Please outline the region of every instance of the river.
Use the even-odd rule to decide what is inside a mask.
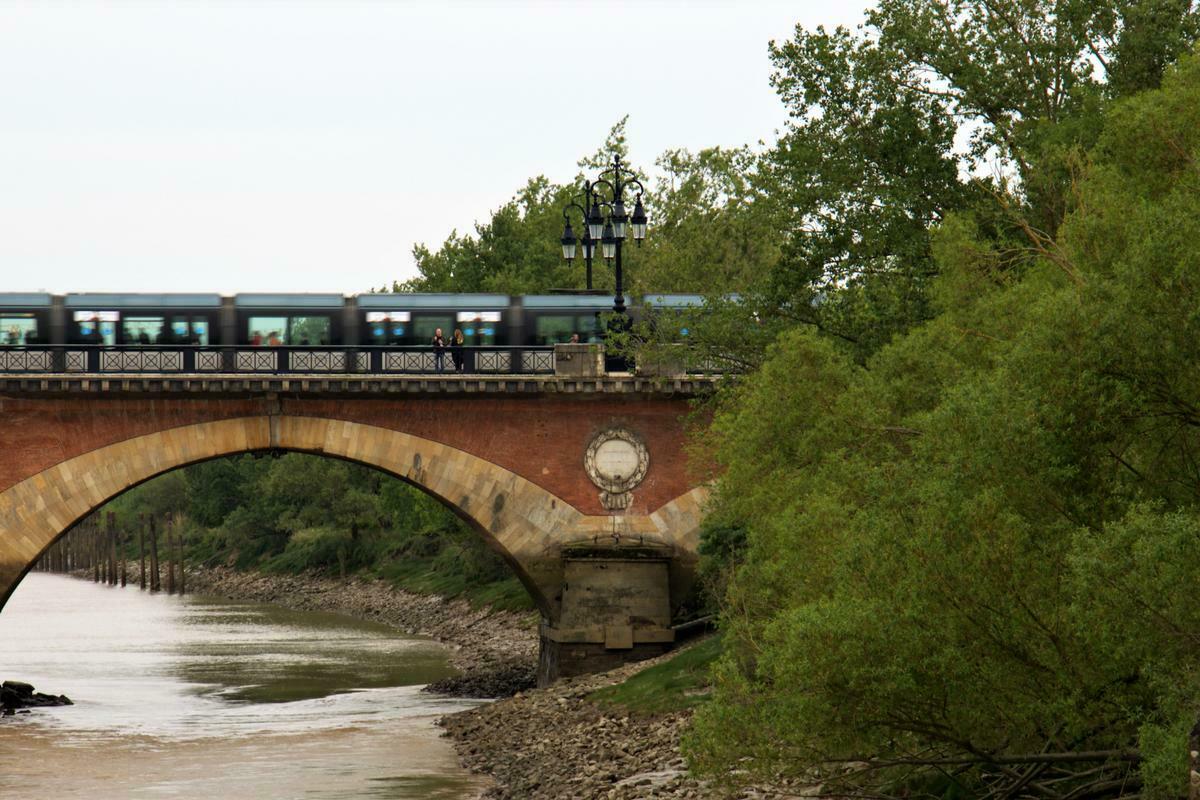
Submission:
[[[180,597],[105,586],[62,576],[33,572],[24,579],[0,615],[0,678],[27,681],[43,692],[68,695],[76,706],[37,709],[0,720],[0,798],[417,798],[452,800],[476,796],[483,784],[460,769],[452,748],[433,723],[436,717],[477,703],[422,694],[419,686],[452,674],[444,648],[435,642],[399,634],[394,629],[333,614],[295,611],[268,605],[197,596]]]

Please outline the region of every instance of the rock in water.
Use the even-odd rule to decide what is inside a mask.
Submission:
[[[11,715],[15,710],[33,707],[40,707],[73,705],[72,701],[65,695],[53,695],[36,692],[31,684],[18,681],[4,681],[0,686],[0,708],[4,715]]]

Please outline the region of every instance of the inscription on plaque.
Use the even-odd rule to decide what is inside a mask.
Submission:
[[[620,481],[636,472],[639,464],[639,459],[636,447],[631,443],[622,439],[611,439],[601,443],[596,452],[595,462],[597,472],[606,478],[616,481]]]
[[[609,510],[622,510],[628,508],[632,502],[632,491],[645,477],[649,462],[648,452],[640,437],[625,428],[610,428],[599,433],[592,439],[585,454],[584,462],[585,470],[594,484],[602,490],[600,497],[602,505]]]

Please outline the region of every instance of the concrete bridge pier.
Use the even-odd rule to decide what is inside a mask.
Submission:
[[[564,547],[562,555],[563,580],[558,620],[543,623],[540,630],[539,685],[546,685],[558,679],[603,671],[634,661],[642,660],[662,654],[673,646],[674,633],[670,626],[672,612],[670,578],[671,554],[659,546],[595,546]]]

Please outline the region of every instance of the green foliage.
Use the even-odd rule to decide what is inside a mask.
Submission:
[[[327,458],[290,453],[274,458],[247,456],[214,460],[162,475],[118,498],[100,512],[115,510],[120,526],[133,531],[143,515],[156,517],[161,529],[169,515],[177,519],[190,561],[281,573],[315,571],[344,576],[360,572],[382,576],[409,590],[459,596],[509,609],[532,608],[530,597],[506,563],[441,503],[417,489],[367,467]]]
[[[436,252],[418,244],[413,251],[420,277],[393,289],[398,291],[537,293],[581,284],[582,266],[564,261],[559,243],[563,226],[562,209],[571,199],[572,187],[557,185],[540,176],[530,180],[511,200],[493,213],[487,224],[477,224],[474,235],[462,236],[455,231]]]
[[[808,776],[823,765],[879,759],[899,766],[824,775],[844,790],[868,793],[941,793],[948,784],[918,762],[929,757],[974,758],[982,763],[957,773],[952,791],[983,794],[989,755],[1140,748],[1145,763],[1128,787],[1150,798],[1176,797],[1183,791],[1183,747],[1200,699],[1200,602],[1189,586],[1200,555],[1200,380],[1194,366],[1200,358],[1200,172],[1200,60],[1188,56],[1154,90],[1117,102],[1106,116],[1057,238],[1034,239],[1015,260],[984,214],[951,214],[929,242],[939,272],[928,293],[932,318],[881,347],[865,360],[808,329],[785,333],[769,351],[764,366],[725,396],[713,427],[721,474],[712,530],[746,532],[723,603],[726,650],[715,671],[715,700],[701,709],[688,747],[697,768],[715,774]]]
[[[664,662],[645,669],[621,683],[592,692],[588,698],[598,704],[641,715],[655,715],[674,712],[695,707],[705,702],[709,696],[709,668],[721,652],[721,636],[710,636],[698,643],[688,647]]]

